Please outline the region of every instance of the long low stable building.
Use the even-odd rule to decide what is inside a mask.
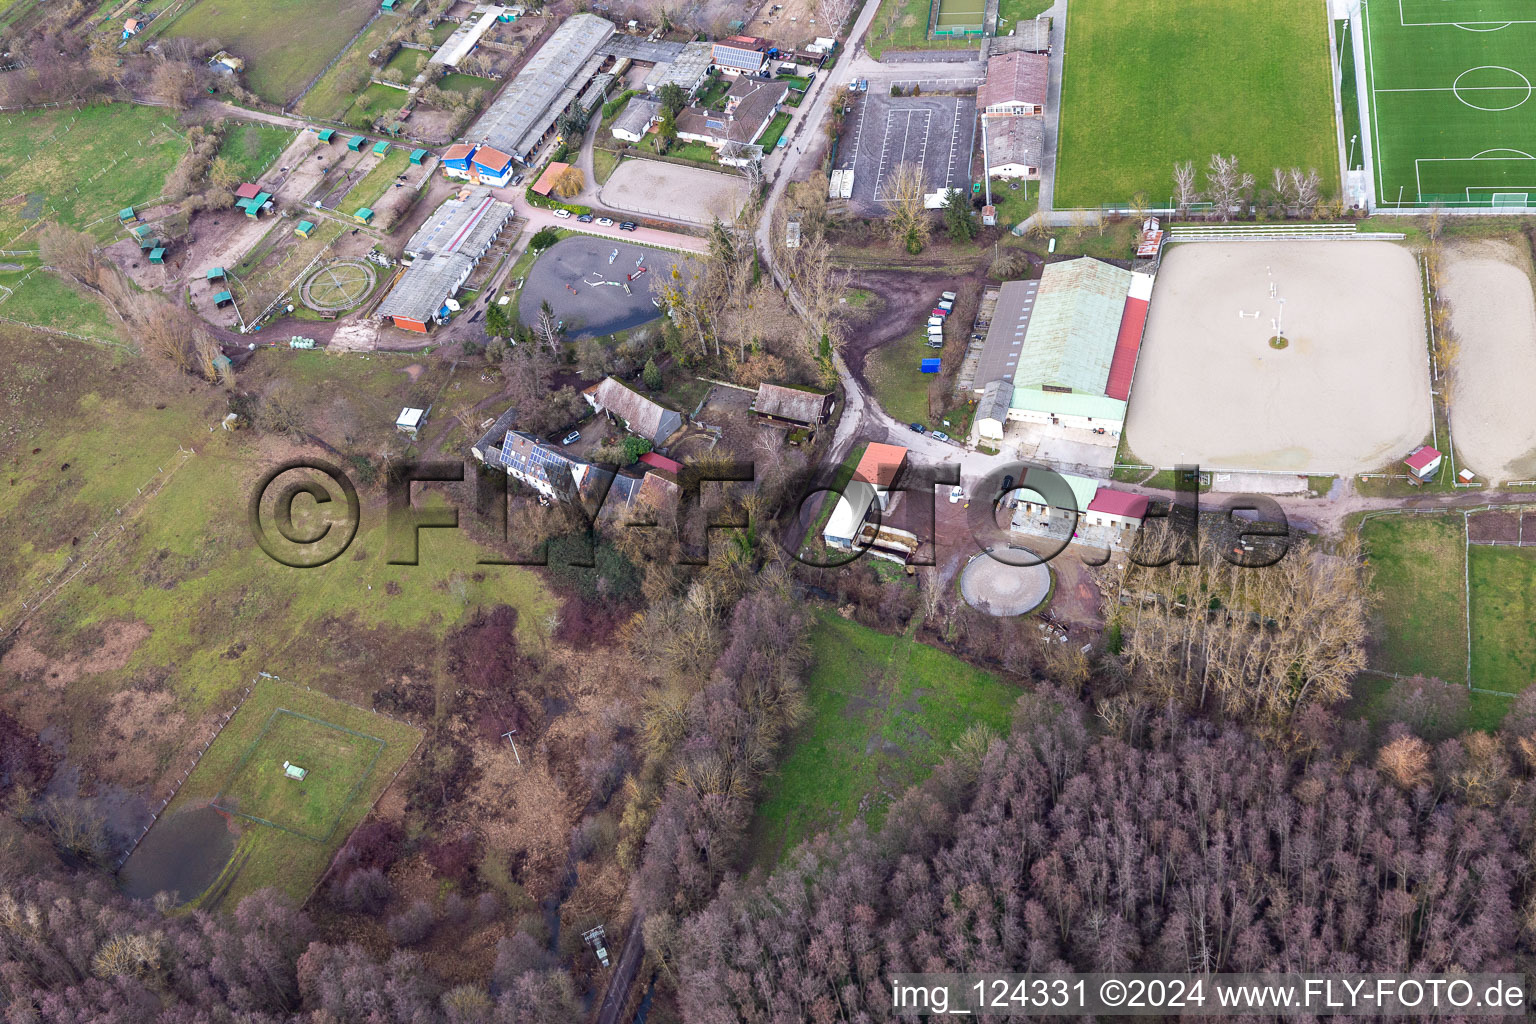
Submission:
[[[554,127],[558,117],[574,102],[607,58],[600,50],[615,32],[613,23],[590,13],[577,13],[565,19],[465,135],[472,143],[487,143],[525,165]]]
[[[477,18],[464,20],[429,59],[429,63],[456,67],[461,60],[476,49],[480,39],[505,11],[504,7],[490,4]]]
[[[1046,265],[1039,282],[1015,281],[1003,285],[978,365],[976,390],[981,396],[976,423],[979,436],[999,441],[1002,436],[1002,408],[1006,400],[1006,419],[1080,431],[1103,438],[1103,444],[1114,444],[1122,431],[1153,279],[1088,257]]]
[[[446,303],[457,293],[513,215],[513,206],[494,198],[489,188],[475,186],[444,202],[405,244],[404,255],[409,262],[407,268],[378,309],[378,315],[407,330],[426,332],[430,323],[441,320]]]

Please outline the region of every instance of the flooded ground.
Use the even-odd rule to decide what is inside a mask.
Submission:
[[[203,893],[218,876],[234,851],[237,835],[228,819],[209,804],[163,818],[152,828],[119,872],[119,880],[125,893],[135,898],[149,898],[162,891],[177,893],[177,902],[186,902]]]

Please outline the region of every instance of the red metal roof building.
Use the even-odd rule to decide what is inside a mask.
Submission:
[[[647,452],[639,457],[638,461],[655,469],[662,470],[676,475],[681,473],[683,467],[680,463],[654,452]]]
[[[1128,401],[1148,312],[1152,278],[1146,275],[1137,274],[1133,278],[1127,297],[1104,392],[1108,397],[1121,401]]]
[[[1418,448],[1402,461],[1416,480],[1422,482],[1432,478],[1440,466],[1443,456],[1438,450],[1426,444]]]
[[[242,183],[236,190],[235,194],[237,199],[250,199],[255,197],[260,194],[261,189],[257,184],[251,183]]]
[[[1149,499],[1143,496],[1099,486],[1086,511],[1101,513],[1127,519],[1143,520],[1149,507]]]

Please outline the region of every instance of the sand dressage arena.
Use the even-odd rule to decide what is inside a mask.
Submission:
[[[1440,290],[1449,307],[1459,346],[1454,365],[1450,419],[1458,468],[1464,466],[1494,481],[1536,479],[1536,402],[1532,401],[1531,387],[1536,378],[1536,305],[1524,259],[1516,248],[1502,241],[1459,244],[1448,252]]]
[[[745,179],[730,173],[636,158],[623,161],[598,192],[602,203],[621,211],[662,217],[706,225],[717,218],[730,223],[745,201]]]
[[[1409,250],[1382,241],[1300,241],[1296,242],[1183,243],[1169,249],[1155,283],[1148,324],[1129,402],[1126,437],[1137,459],[1161,467],[1194,463],[1211,469],[1258,470],[1341,475],[1376,470],[1402,457],[1431,432],[1426,324],[1418,267]],[[1273,349],[1274,319],[1282,314],[1287,348]]]

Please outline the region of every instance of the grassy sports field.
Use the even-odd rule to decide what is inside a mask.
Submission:
[[[1441,0],[1402,0],[1397,4],[1363,7],[1369,104],[1378,203],[1383,205],[1441,203],[1474,206],[1529,205],[1536,192],[1536,105],[1531,102],[1532,81],[1536,79],[1536,12],[1520,0],[1460,0],[1453,6]]]
[[[1074,0],[1068,18],[1063,71],[1061,131],[1055,191],[1057,209],[1128,203],[1139,191],[1157,206],[1169,201],[1173,164],[1188,160],[1202,171],[1213,153],[1236,154],[1242,167],[1264,182],[1274,167],[1317,168],[1327,196],[1338,192],[1339,177],[1325,5],[1309,0],[1280,0],[1266,5],[1243,0],[1189,0],[1176,6],[1157,0]]]
[[[812,716],[792,738],[778,772],[767,781],[756,824],[759,863],[770,864],[816,830],[862,817],[878,826],[891,799],[924,778],[967,729],[977,722],[1005,735],[1019,689],[946,653],[903,636],[889,636],[820,610],[811,639],[815,661],[806,690]]]
[[[885,50],[910,50],[975,48],[979,43],[976,37],[934,38],[928,34],[931,0],[883,0],[863,43],[871,56],[879,59]]]
[[[1536,604],[1536,549],[1474,545],[1470,550],[1469,575],[1471,592],[1472,676],[1476,686],[1502,692],[1518,693],[1536,679]]]
[[[243,895],[271,884],[302,901],[346,836],[358,825],[418,744],[421,735],[416,728],[332,699],[321,692],[274,680],[261,679],[203,756],[165,813],[209,803],[239,820],[240,836],[225,874],[207,890],[232,908]],[[285,760],[307,770],[304,780],[289,779],[283,771]]]
[[[245,79],[251,90],[268,101],[283,104],[293,101],[379,9],[374,0],[338,0],[326,5],[322,16],[310,0],[268,0],[264,4],[245,0],[200,0],[165,30],[168,35],[202,40],[215,39],[246,63]]]

